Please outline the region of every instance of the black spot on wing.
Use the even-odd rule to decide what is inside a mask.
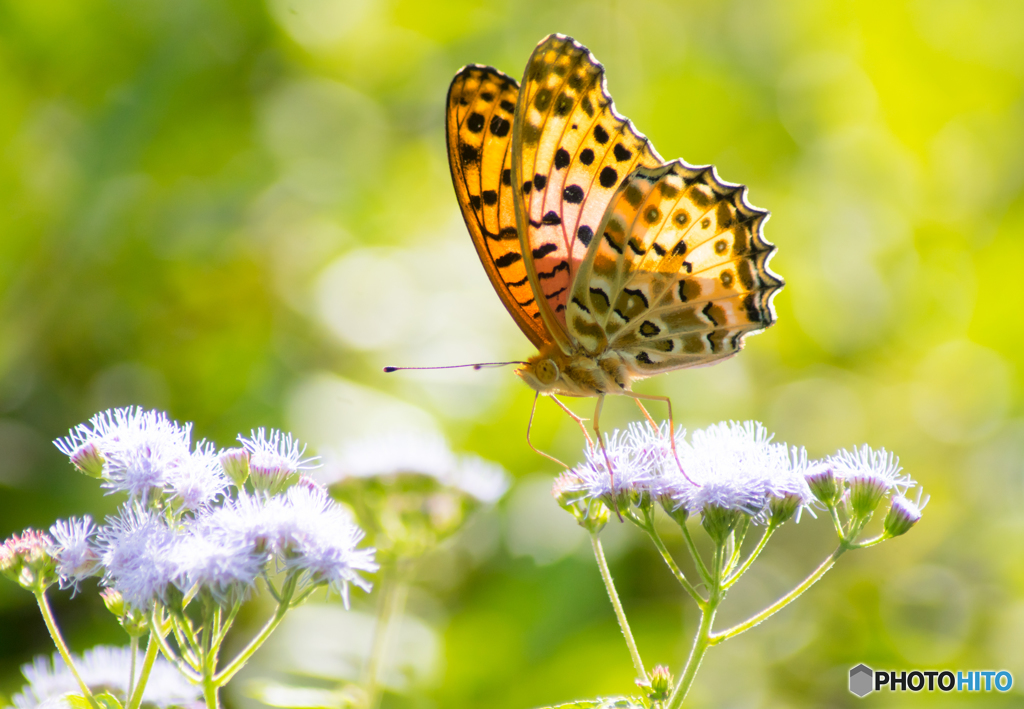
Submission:
[[[471,113],[466,122],[467,129],[473,133],[480,133],[484,126],[485,120],[484,116],[479,113],[474,112]]]
[[[504,169],[502,173],[502,184],[506,186],[511,186],[511,169]]]
[[[504,137],[508,134],[511,127],[510,121],[495,114],[492,118],[490,125],[490,132],[497,137]]]
[[[492,206],[496,204],[498,199],[497,192],[493,190],[485,190],[482,194],[483,202],[489,206]]]
[[[481,197],[478,195],[470,195],[469,198],[470,203],[473,209],[479,211],[481,208]]]
[[[566,167],[570,164],[571,160],[569,153],[564,148],[560,148],[556,153],[554,159],[554,165],[556,169],[562,169]]]
[[[583,189],[578,185],[569,185],[563,189],[563,199],[567,202],[573,204],[578,204],[582,202],[584,195]]]
[[[471,145],[463,143],[460,147],[460,158],[463,164],[473,163],[477,160],[479,152],[477,148]]]
[[[595,138],[598,142],[602,144],[606,144],[609,140],[609,136],[606,130],[602,126],[596,125],[593,132]]]
[[[535,174],[533,181],[535,188],[539,190],[544,189],[546,182],[546,176],[539,174]]]
[[[501,100],[500,107],[504,110],[509,113],[514,113],[515,105],[511,102],[507,100]]]
[[[560,271],[567,271],[569,268],[568,262],[564,260],[560,262],[549,271],[545,272],[538,272],[537,276],[539,280],[543,280],[552,278]]]
[[[580,152],[579,159],[581,163],[588,166],[592,164],[595,156],[593,150],[588,147]]]
[[[601,172],[599,176],[599,182],[603,187],[608,188],[614,186],[618,179],[618,175],[615,169],[607,165]]]
[[[593,230],[589,226],[583,225],[578,228],[577,237],[585,246],[589,246],[590,243],[593,237]]]
[[[558,247],[553,243],[546,243],[532,251],[533,258],[538,259],[542,258],[553,252],[557,251]]]
[[[562,221],[558,214],[553,210],[551,210],[545,214],[541,220],[541,224],[548,225],[560,225]]]
[[[621,162],[630,159],[632,156],[632,152],[624,147],[621,143],[615,145],[613,151],[614,155],[617,161]]]
[[[504,268],[513,264],[521,260],[521,255],[516,252],[509,252],[494,260],[494,264],[500,268]]]

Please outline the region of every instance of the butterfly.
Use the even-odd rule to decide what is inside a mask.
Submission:
[[[605,395],[664,400],[672,409],[668,398],[632,393],[632,382],[663,372],[718,362],[739,352],[746,336],[763,330],[776,321],[773,298],[785,283],[767,265],[776,248],[761,233],[769,213],[746,202],[746,186],[721,181],[713,166],[693,166],[680,159],[666,162],[631,122],[617,112],[606,87],[604,68],[585,47],[568,36],[554,33],[540,42],[527,63],[521,84],[491,66],[467,65],[453,77],[446,103],[447,146],[452,179],[465,223],[490,282],[513,319],[538,350],[516,373],[539,394],[598,398],[593,425],[601,442],[598,420]]]

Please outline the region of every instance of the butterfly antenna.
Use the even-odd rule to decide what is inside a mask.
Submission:
[[[506,362],[499,362],[479,363],[455,365],[426,367],[404,367],[386,366],[382,369],[385,373],[389,373],[398,371],[419,370],[439,370],[461,368],[471,368],[475,370],[479,370],[485,368],[493,368],[511,365],[525,365],[529,363],[522,361],[508,361]]]

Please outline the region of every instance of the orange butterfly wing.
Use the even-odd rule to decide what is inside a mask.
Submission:
[[[569,37],[553,33],[538,45],[527,63],[513,125],[512,180],[523,192],[523,199],[515,201],[518,228],[524,236],[523,257],[537,297],[545,324],[565,352],[575,351],[577,344],[566,327],[565,311],[577,271],[618,187],[637,167],[655,167],[664,163],[647,138],[637,131],[630,121],[617,113],[606,87],[604,70],[587,48]]]
[[[470,64],[457,73],[450,86],[446,107],[447,139],[450,169],[460,208],[478,254],[493,287],[520,328],[538,349],[552,341],[541,315],[527,271],[516,221],[514,202],[518,196],[512,188],[510,165],[511,155],[512,125],[519,89],[516,81],[491,67]]]

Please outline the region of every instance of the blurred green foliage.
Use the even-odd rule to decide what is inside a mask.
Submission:
[[[545,493],[556,469],[527,449],[524,433],[532,395],[507,369],[383,375],[383,364],[429,365],[522,358],[532,351],[491,291],[462,225],[445,164],[443,109],[448,80],[466,62],[488,63],[518,77],[534,43],[555,30],[576,36],[605,64],[617,104],[667,157],[716,165],[722,178],[748,184],[751,203],[773,211],[765,234],[780,247],[772,266],[789,283],[777,300],[779,323],[722,366],[661,376],[638,388],[672,395],[679,421],[694,428],[722,419],[754,418],[815,456],[864,442],[894,450],[934,499],[913,534],[848,558],[791,610],[709,654],[692,696],[694,706],[854,706],[845,684],[848,667],[1010,669],[1019,680],[1011,696],[960,696],[957,705],[1013,705],[1024,684],[1024,419],[1020,373],[1024,358],[1020,281],[1012,269],[1024,260],[1024,6],[1012,0],[874,0],[521,2],[369,0],[0,1],[0,26],[0,534],[86,511],[100,517],[117,504],[66,462],[48,442],[104,407],[134,403],[163,408],[221,445],[256,425],[282,426],[321,450],[367,434],[402,428],[441,430],[459,447],[499,462],[520,480],[497,510],[423,563],[408,602],[430,655],[387,706],[516,708],[632,690],[630,664],[596,569],[571,520]],[[696,618],[651,549],[612,523],[605,544],[645,661],[681,667]],[[786,527],[729,600],[739,619],[806,574],[830,549],[826,519]],[[27,593],[0,585],[0,692],[18,687],[17,666],[50,646]],[[75,648],[122,639],[98,598],[89,590],[73,600],[59,593],[55,607]],[[534,441],[560,457],[577,460],[583,441],[567,416],[541,401]],[[935,697],[879,695],[877,706],[921,706]],[[627,401],[610,403],[608,425],[638,417]],[[314,656],[324,638],[314,622],[306,653]]]

